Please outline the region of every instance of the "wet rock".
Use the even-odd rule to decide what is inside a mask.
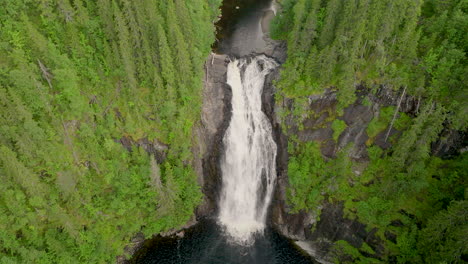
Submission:
[[[359,160],[362,161],[367,160],[367,147],[365,143],[368,139],[368,134],[367,136],[366,130],[368,126],[374,115],[370,107],[362,105],[358,103],[355,103],[344,109],[344,113],[342,119],[346,123],[347,127],[338,138],[337,151],[344,148],[351,143],[353,144],[353,148],[350,153],[350,157],[355,160]]]
[[[432,154],[444,158],[449,158],[460,154],[464,152],[464,148],[468,145],[468,136],[466,132],[461,131],[451,130],[446,128],[442,131],[438,140],[432,144]]]
[[[277,41],[266,38],[266,45],[264,50],[262,53],[272,58],[273,58],[281,64],[285,62],[287,57],[287,53],[286,51],[287,49],[286,42],[282,41]]]
[[[124,248],[124,252],[129,255],[134,255],[141,247],[144,243],[145,241],[145,237],[143,233],[137,233],[131,240],[129,244]],[[130,262],[126,259],[125,255],[121,255],[116,258],[116,264],[126,264]]]
[[[316,225],[311,235],[307,237],[307,241],[311,241],[314,246],[319,257],[327,259],[327,254],[329,254],[334,242],[341,240],[344,240],[354,247],[359,248],[366,242],[376,253],[373,257],[379,258],[384,253],[384,249],[382,245],[382,241],[376,236],[376,228],[370,231],[366,231],[366,226],[358,221],[345,218],[343,212],[343,204],[324,204],[320,217],[320,221]]]
[[[345,240],[355,247],[360,247],[364,241],[367,234],[365,230],[365,225],[358,222],[347,219],[343,217],[343,210],[342,205],[326,204],[322,211],[320,220],[317,224],[315,230],[309,238],[309,239],[314,240],[322,239],[326,238],[327,241],[332,241]],[[324,243],[324,250],[328,250],[328,244]]]
[[[221,179],[220,158],[223,152],[223,146],[222,139],[231,117],[231,97],[232,95],[230,86],[226,84],[227,76],[227,65],[230,59],[225,55],[211,54],[207,60],[205,67],[205,79],[203,93],[203,102],[201,118],[201,122],[194,129],[197,144],[191,149],[195,157],[193,164],[198,176],[198,181],[202,189],[204,196],[202,204],[197,208],[196,213],[197,219],[215,214],[217,210],[217,202],[221,185]]]
[[[158,163],[162,163],[165,161],[166,157],[166,152],[168,148],[168,146],[162,143],[157,140],[150,141],[146,138],[142,138],[144,139],[141,139],[136,142],[138,146],[142,147],[146,152],[152,155],[154,155],[155,158]]]
[[[333,137],[333,131],[330,126],[326,128],[310,129],[305,129],[298,132],[298,136],[300,140],[305,142],[310,141],[325,141]]]
[[[361,125],[368,124],[372,119],[374,115],[370,108],[370,107],[358,104],[352,104],[352,105],[346,108],[345,108],[344,112],[343,119],[347,124],[348,126],[354,124]]]
[[[262,98],[262,110],[267,116],[272,124],[278,124],[279,122],[275,113],[275,97],[276,88],[272,85],[273,81],[278,79],[279,77],[279,71],[280,71],[279,67],[277,67],[269,74],[265,77],[264,88],[263,87]]]
[[[153,237],[157,236],[164,237],[175,237],[173,236],[179,237],[183,237],[185,233],[185,229],[186,230],[194,226],[197,222],[195,218],[193,216],[185,225],[181,227],[176,229],[172,229],[165,232],[160,233],[156,235],[153,235]]]
[[[336,145],[334,141],[332,140],[327,140],[321,144],[320,149],[323,156],[327,158],[334,158],[335,156]]]
[[[367,153],[367,149],[366,142],[368,138],[366,131],[367,127],[367,124],[357,125],[359,124],[353,124],[352,126],[348,126],[338,138],[338,149],[344,149],[348,144],[352,143],[354,147],[349,154],[350,157],[355,160],[365,160],[368,158]]]
[[[336,92],[333,91],[329,89],[327,89],[323,93],[319,95],[309,96],[308,100],[311,111],[312,110],[318,113],[321,112],[331,109],[335,109],[338,102]]]
[[[376,136],[374,140],[374,144],[385,150],[390,148],[392,146],[391,142],[391,138],[396,135],[398,136],[401,135],[401,132],[393,128],[391,129],[387,140],[385,140],[386,136],[386,135],[388,132],[388,128],[387,128]]]
[[[371,101],[378,104],[382,106],[397,106],[403,91],[403,87],[400,89],[396,89],[396,90],[391,87],[385,85],[381,85],[374,94],[366,87],[361,85],[357,88],[368,94]],[[406,93],[404,97],[400,106],[400,111],[407,113],[413,113],[417,112],[418,106],[420,103],[421,98],[416,98],[411,96]]]

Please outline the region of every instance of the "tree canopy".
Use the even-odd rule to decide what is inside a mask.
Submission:
[[[213,21],[217,15],[219,0],[130,1],[126,0],[23,0],[15,1],[1,0],[0,6],[0,126],[0,263],[112,263],[138,231],[147,236],[185,224],[191,216],[201,197],[195,174],[190,165],[192,139],[190,131],[200,116],[203,64],[214,38]],[[161,153],[167,158],[159,164],[138,143],[142,141],[162,147]]]
[[[376,236],[385,244],[384,254],[377,256],[364,248],[355,249],[345,241],[337,241],[338,262],[367,263],[387,262],[408,263],[464,263],[468,255],[467,240],[458,233],[467,233],[467,214],[462,212],[466,202],[467,153],[448,159],[433,156],[432,146],[447,131],[457,131],[463,136],[467,128],[467,98],[468,0],[435,1],[377,0],[326,1],[316,0],[282,0],[280,13],[272,23],[272,37],[287,41],[288,58],[281,71],[276,98],[278,102],[289,101],[280,110],[283,121],[283,128],[289,139],[289,201],[295,211],[302,210],[317,213],[325,202],[342,203],[347,217],[365,223],[369,230],[377,228]],[[316,115],[309,104],[313,97],[322,94],[326,89],[337,95],[337,106],[327,110],[324,126],[333,129],[333,136],[330,140],[337,142],[346,125],[342,120],[345,109],[355,104],[364,106],[377,113],[367,125],[366,133],[369,138],[366,143],[369,160],[365,162],[353,160],[351,146],[336,149],[336,158],[325,158],[320,152],[321,142],[310,140],[299,140],[298,133],[304,128],[303,121]],[[380,89],[411,97],[417,104],[414,110],[403,112],[398,104],[384,107],[368,100]],[[391,147],[383,149],[374,142],[376,136],[383,133]],[[368,94],[357,91],[357,87],[366,87]],[[396,136],[390,135],[392,129],[399,131]]]

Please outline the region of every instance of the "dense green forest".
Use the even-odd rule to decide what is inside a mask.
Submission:
[[[202,99],[203,64],[214,41],[215,25],[221,0],[0,0],[0,263],[113,263],[139,231],[147,237],[186,224],[202,197],[191,162],[194,158],[190,148],[196,139],[191,130],[199,122]],[[281,9],[272,25],[272,37],[287,42],[288,57],[275,84],[277,105],[286,100],[293,103],[279,111],[284,131],[289,139],[289,177],[288,202],[295,212],[303,210],[320,216],[321,206],[326,203],[343,204],[346,217],[362,222],[381,240],[384,248],[377,251],[365,243],[356,249],[345,240],[337,241],[333,250],[338,263],[463,263],[468,260],[467,152],[441,158],[432,154],[432,146],[444,130],[466,133],[468,117],[467,67],[468,33],[468,0],[280,0]],[[327,88],[337,94],[338,105],[330,111],[326,122],[333,130],[333,140],[337,141],[348,126],[342,117],[345,109],[358,101],[366,105],[372,104],[368,97],[361,98],[357,87],[366,87],[371,94],[383,87],[401,95],[410,95],[418,102],[416,111],[403,113],[398,105],[382,107],[366,128],[368,161],[357,161],[350,157],[352,145],[339,149],[334,158],[323,157],[320,141],[301,141],[285,120],[293,120],[301,130],[304,119],[318,114],[310,110],[309,97],[322,94]],[[400,131],[388,138],[391,148],[383,149],[374,143],[376,136],[392,129]],[[157,148],[157,155],[149,154],[145,147]]]
[[[335,247],[336,261],[343,263],[463,263],[468,260],[468,208],[467,193],[468,155],[464,153],[448,159],[432,156],[431,146],[440,136],[442,129],[466,132],[468,113],[468,74],[466,53],[468,48],[468,0],[417,0],[413,1],[403,0],[283,0],[281,12],[273,22],[272,37],[288,41],[288,58],[281,72],[276,99],[279,104],[285,100],[293,101],[292,107],[282,107],[281,114],[283,120],[293,118],[298,125],[306,118],[315,115],[308,105],[309,96],[321,94],[327,88],[337,93],[338,106],[330,111],[329,121],[334,132],[333,139],[337,140],[347,125],[341,119],[344,110],[358,99],[357,87],[361,85],[373,92],[382,87],[414,97],[419,106],[411,113],[402,113],[397,106],[381,108],[379,116],[374,116],[366,131],[369,138],[367,142],[368,162],[356,162],[347,155],[352,146],[340,149],[334,159],[324,158],[320,151],[320,142],[306,142],[299,140],[294,130],[283,121],[283,129],[288,136],[290,157],[288,171],[290,181],[289,200],[295,211],[304,210],[319,213],[321,203],[343,203],[346,217],[365,223],[368,230],[376,230],[376,236],[384,242],[384,251],[378,254],[365,243],[358,250],[345,241],[338,241]],[[383,149],[373,143],[374,136],[389,129],[390,125],[402,133],[389,138],[392,148]],[[370,104],[368,98],[361,99],[365,103]],[[364,167],[362,173],[354,173]]]
[[[217,16],[220,0],[179,0],[169,1],[147,0],[0,0],[0,138],[0,263],[112,263],[137,232],[143,232],[147,236],[185,224],[202,198],[191,164],[192,127],[199,121],[204,61],[214,40],[214,21]],[[142,140],[162,146],[165,159],[158,162],[135,143]],[[123,138],[133,145],[130,152],[119,142]]]

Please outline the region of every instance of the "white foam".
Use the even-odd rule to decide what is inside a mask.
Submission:
[[[227,73],[227,83],[232,87],[232,118],[223,140],[225,151],[221,164],[222,175],[223,179],[221,192],[219,221],[232,241],[242,244],[248,244],[253,241],[254,234],[261,233],[265,227],[266,215],[273,191],[274,183],[276,179],[276,145],[272,137],[272,128],[267,116],[261,111],[262,101],[262,93],[265,77],[277,64],[271,59],[262,55],[254,58],[235,60],[229,63]]]

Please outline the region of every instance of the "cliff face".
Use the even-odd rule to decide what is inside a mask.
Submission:
[[[273,123],[275,138],[278,145],[277,166],[278,178],[275,195],[271,209],[270,224],[285,236],[298,241],[303,241],[299,245],[318,260],[324,263],[331,261],[330,253],[334,242],[341,240],[347,241],[352,247],[359,248],[365,243],[371,247],[374,253],[367,256],[378,258],[384,254],[383,241],[376,235],[377,229],[369,229],[363,224],[357,220],[351,220],[345,217],[342,203],[333,203],[325,202],[321,206],[319,215],[304,211],[293,213],[287,202],[288,174],[288,139],[281,128],[279,119],[276,114],[280,108],[290,108],[292,104],[289,100],[283,101],[281,106],[276,105],[274,100],[275,88],[272,81],[278,78],[279,69],[270,75],[264,89],[263,109]],[[314,113],[312,117],[302,120],[302,126],[291,118],[284,119],[285,125],[289,127],[288,134],[297,136],[301,141],[312,141],[321,143],[321,152],[324,157],[330,160],[336,158],[337,153],[351,143],[353,147],[349,152],[351,160],[365,165],[369,160],[367,149],[370,138],[366,132],[372,119],[382,114],[383,108],[391,106],[396,106],[401,98],[400,110],[412,118],[417,111],[419,102],[416,97],[406,96],[400,98],[400,94],[384,86],[374,92],[360,85],[357,90],[358,101],[345,108],[341,117],[334,117],[330,116],[337,104],[336,93],[328,90],[318,96],[309,96],[308,107]],[[443,158],[458,153],[463,145],[465,136],[462,132],[444,129],[439,138],[432,146],[432,154]],[[388,129],[384,129],[371,139],[373,143],[383,149],[387,149],[392,146],[389,140],[385,140]],[[336,119],[340,119],[346,123],[346,127],[335,142],[333,135],[332,122]],[[389,133],[389,137],[399,137],[402,133],[393,127]],[[388,240],[396,240],[391,234],[384,234]],[[355,170],[354,174],[359,174],[363,171]]]
[[[282,131],[276,114],[279,106],[274,105],[274,97],[275,88],[270,81],[265,90],[264,108],[274,124],[276,141],[278,145],[278,155],[277,163],[278,179],[275,196],[271,210],[271,225],[284,235],[294,240],[303,241],[299,245],[318,260],[325,263],[332,260],[328,255],[334,241],[347,240],[353,247],[360,248],[364,241],[373,248],[377,255],[383,251],[380,240],[374,235],[376,230],[367,231],[365,225],[359,222],[345,218],[342,204],[325,203],[321,205],[321,211],[319,215],[304,211],[292,214],[292,209],[287,202],[288,176],[287,172],[288,164],[287,137]],[[321,142],[321,151],[323,156],[330,159],[334,158],[338,150],[352,143],[354,147],[350,154],[354,160],[363,162],[367,160],[366,142],[368,138],[366,129],[373,116],[377,114],[381,106],[390,105],[396,101],[393,95],[374,97],[372,106],[364,106],[360,100],[346,108],[342,118],[348,127],[340,134],[337,143],[333,139],[333,132],[331,125],[334,119],[329,117],[330,109],[334,109],[337,103],[336,94],[330,91],[325,91],[322,95],[309,98],[309,108],[317,114],[302,121],[303,128],[299,129],[299,124],[291,119],[286,120],[287,125],[291,127],[288,133],[298,136],[300,140]],[[385,133],[380,133],[375,140],[384,142]],[[280,107],[290,107],[290,102],[284,101]],[[277,73],[273,73],[271,79],[277,78]],[[407,108],[411,110],[411,104],[409,100]],[[367,93],[362,86],[362,93]],[[392,129],[391,134],[398,133]],[[383,87],[381,94],[385,94]]]
[[[230,60],[228,55],[211,54],[207,60],[205,66],[205,83],[203,93],[203,98],[202,115],[200,124],[195,128],[196,144],[192,150],[195,154],[193,165],[197,172],[198,176],[198,180],[204,194],[203,204],[199,206],[196,212],[197,218],[208,217],[215,215],[217,211],[217,204],[221,183],[220,158],[223,152],[223,136],[229,124],[231,116],[231,87],[226,83],[227,77],[227,65]],[[281,140],[277,131],[281,131],[278,121],[274,112],[274,91],[271,84],[279,69],[267,76],[263,97],[263,106],[264,110],[272,121],[275,133],[275,140]],[[285,53],[282,45],[272,45],[264,54],[274,58],[278,61],[283,61],[285,57]]]
[[[227,55],[211,54],[207,60],[205,66],[205,83],[203,93],[203,101],[201,122],[195,129],[195,134],[197,143],[192,150],[195,154],[194,167],[199,175],[198,180],[204,194],[203,203],[197,209],[196,214],[197,218],[205,217],[213,215],[217,212],[217,202],[219,193],[221,186],[221,175],[219,158],[223,152],[223,145],[222,140],[230,120],[231,116],[231,88],[226,82],[227,75],[226,75],[229,59]]]

